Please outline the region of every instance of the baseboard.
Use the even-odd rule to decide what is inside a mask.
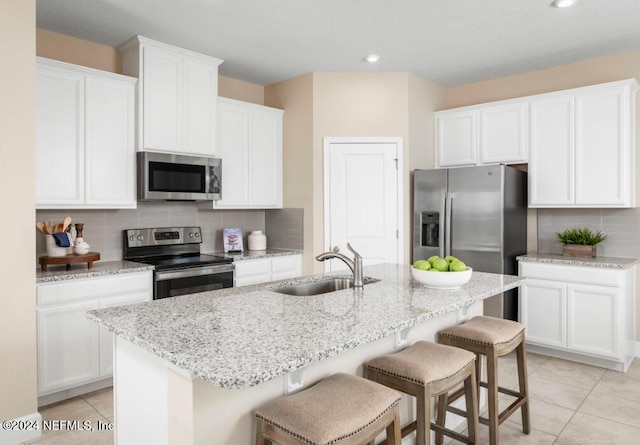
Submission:
[[[40,413],[36,412],[16,419],[6,420],[5,421],[2,428],[0,428],[0,445],[14,445],[40,437],[41,433],[41,427],[40,429],[42,418]],[[6,428],[7,424],[10,428]]]
[[[635,356],[639,358],[640,358],[640,342],[636,342],[635,352]]]

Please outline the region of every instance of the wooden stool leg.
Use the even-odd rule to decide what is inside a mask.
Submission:
[[[395,414],[393,423],[389,425],[386,429],[386,437],[387,435],[386,445],[401,445],[401,426],[399,414],[399,409],[397,406],[395,409]],[[372,440],[372,445],[374,442]]]
[[[428,389],[422,388],[416,398],[417,412],[417,428],[416,445],[430,445],[430,404],[430,393]]]
[[[521,411],[523,430],[525,434],[530,434],[530,418],[529,403],[528,382],[527,363],[524,339],[517,348],[516,352],[517,354],[517,360],[519,384],[519,391],[521,396],[526,397],[524,404],[521,407]]]
[[[437,412],[436,419],[436,424],[444,428],[446,424],[446,407],[448,404],[448,395],[446,392],[445,394],[441,394],[438,398]],[[442,445],[444,436],[441,432],[436,431],[435,435],[435,439],[436,445]]]
[[[476,374],[472,372],[470,376],[465,381],[465,395],[467,418],[468,436],[471,443],[476,444],[479,438],[478,425],[478,403]]]
[[[478,407],[479,409],[479,404],[481,387],[480,384],[482,380],[482,371],[483,355],[478,353],[476,353],[475,370],[476,368],[476,392],[478,400]]]
[[[490,445],[498,445],[498,419],[498,390],[497,377],[498,366],[497,357],[493,349],[486,354],[487,366],[487,380],[488,402],[488,411],[489,431]]]
[[[266,445],[266,439],[263,438],[263,423],[261,420],[257,420],[256,423],[256,430],[255,445]]]

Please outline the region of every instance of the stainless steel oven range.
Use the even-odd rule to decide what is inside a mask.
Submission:
[[[125,260],[145,263],[154,266],[154,299],[158,299],[213,290],[224,288],[233,287],[234,277],[233,259],[220,256],[200,254],[200,245],[202,241],[202,233],[200,227],[167,227],[163,228],[128,229],[123,231],[123,256]]]

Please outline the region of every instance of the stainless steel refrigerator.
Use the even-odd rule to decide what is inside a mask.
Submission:
[[[527,173],[518,169],[503,165],[427,170],[414,170],[414,202],[413,260],[426,259],[434,255],[445,256],[452,255],[462,260],[475,271],[517,275],[516,255],[526,254],[527,242]],[[484,301],[484,314],[516,320],[518,316],[518,298],[517,289]]]

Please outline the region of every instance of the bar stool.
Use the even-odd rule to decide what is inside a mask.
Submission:
[[[476,372],[478,384],[488,389],[488,419],[480,416],[479,421],[489,426],[490,445],[498,445],[498,426],[519,408],[521,409],[523,431],[526,435],[530,433],[530,421],[526,355],[524,344],[525,332],[525,326],[514,321],[484,316],[477,316],[462,324],[447,328],[439,332],[439,343],[465,349],[476,354]],[[498,386],[498,357],[503,356],[516,349],[519,386],[519,392]],[[499,413],[498,408],[498,392],[516,397],[515,401],[503,411]],[[487,383],[481,381],[481,355],[486,356],[487,365]],[[457,408],[446,406],[447,410],[460,415],[465,413]],[[462,393],[458,392],[450,396],[450,401],[460,397]]]
[[[436,444],[442,444],[443,434],[465,443],[476,443],[478,434],[477,391],[474,363],[475,355],[465,350],[424,341],[420,341],[396,353],[375,358],[366,364],[366,377],[372,380],[416,397],[417,414],[415,420],[401,430],[403,437],[417,430],[416,445],[430,445],[430,428],[436,432]],[[468,438],[452,430],[445,428],[444,401],[447,393],[464,382],[463,392],[466,395]],[[442,410],[438,409],[436,423],[431,422],[431,398],[437,396],[442,402]]]
[[[280,398],[257,410],[255,414],[257,424],[255,445],[269,445],[274,442],[281,445],[362,445],[370,442],[386,428],[388,445],[400,445],[399,393],[383,386],[354,375],[337,373],[298,393]]]

